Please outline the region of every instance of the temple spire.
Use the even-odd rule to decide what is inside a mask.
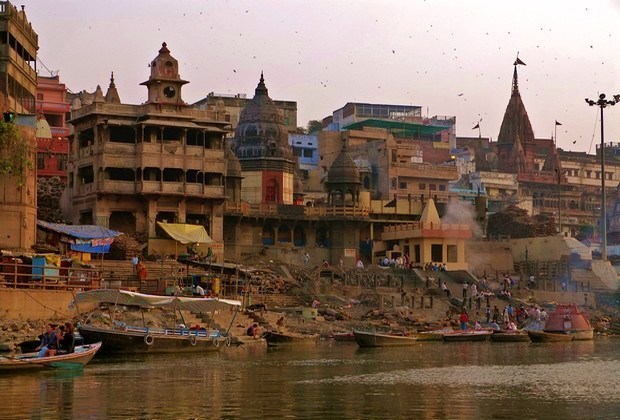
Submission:
[[[121,103],[120,97],[114,82],[114,76],[113,72],[111,72],[110,83],[105,97],[105,101],[109,103]]]
[[[255,91],[255,95],[268,95],[268,90],[264,82],[264,76],[262,71],[261,70],[261,75],[258,86],[257,87]]]
[[[511,95],[519,95],[518,80],[517,66],[515,63],[514,68],[512,86],[512,91]]]

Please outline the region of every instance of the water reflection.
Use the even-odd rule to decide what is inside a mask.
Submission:
[[[97,358],[81,372],[56,371],[22,375],[0,376],[0,386],[4,391],[0,417],[63,418],[103,417],[150,418],[291,417],[296,418],[443,418],[588,417],[614,417],[620,410],[620,354],[616,340],[596,340],[592,342],[557,343],[535,345],[527,343],[421,343],[413,348],[360,350],[353,345],[324,343],[311,349],[290,349],[274,351],[255,347],[230,349],[218,355],[162,355]]]

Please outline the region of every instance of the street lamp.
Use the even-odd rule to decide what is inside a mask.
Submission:
[[[613,100],[606,100],[606,94],[600,93],[598,101],[591,100],[587,98],[584,100],[591,106],[599,106],[601,113],[601,164],[602,206],[601,204],[602,210],[601,228],[602,236],[602,257],[603,261],[607,261],[607,242],[606,211],[605,175],[605,160],[604,137],[604,114],[603,110],[608,106],[613,106],[620,101],[620,95],[613,95]]]

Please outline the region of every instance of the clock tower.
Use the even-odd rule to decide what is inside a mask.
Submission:
[[[183,85],[190,82],[181,79],[178,70],[178,61],[172,57],[166,43],[164,41],[158,55],[150,64],[151,73],[149,79],[141,84],[147,86],[148,90],[148,98],[147,103],[185,105],[181,95],[181,89]]]

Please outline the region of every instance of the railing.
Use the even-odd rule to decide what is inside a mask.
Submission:
[[[465,224],[437,224],[425,222],[413,222],[411,223],[385,226],[383,229],[384,232],[393,232],[406,231],[426,229],[433,230],[471,230],[470,226]]]
[[[319,207],[312,207],[296,206],[290,205],[291,208],[296,208],[303,209],[299,215],[314,217],[323,217],[327,216],[340,217],[368,217],[370,210],[366,207],[345,207],[341,206]],[[245,215],[280,215],[284,214],[297,215],[297,212],[288,212],[283,211],[283,207],[289,206],[272,203],[266,204],[256,204],[244,202],[226,202],[225,207],[225,211],[229,213],[239,213]]]
[[[99,271],[93,268],[54,267],[53,270],[58,272],[58,274],[45,274],[51,267],[36,266],[19,263],[14,261],[0,263],[0,287],[15,289],[23,288],[55,290],[83,290],[96,289],[101,287],[101,280]],[[38,269],[42,272],[40,273],[32,273]]]

